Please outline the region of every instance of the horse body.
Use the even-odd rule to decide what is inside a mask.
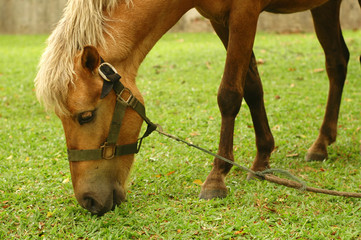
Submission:
[[[339,12],[341,0],[297,1],[257,1],[257,5],[252,1],[233,1],[230,12],[224,12],[228,15],[222,18],[227,20],[220,23],[219,18],[214,19],[210,18],[211,23],[227,50],[227,55],[224,73],[218,92],[218,102],[222,117],[222,122],[218,154],[233,160],[233,142],[234,120],[240,109],[243,97],[249,106],[255,130],[257,153],[251,169],[255,171],[261,171],[269,167],[269,159],[274,147],[274,140],[269,127],[266,112],[264,106],[262,84],[257,69],[255,57],[252,50],[259,15],[263,10],[272,12],[289,13],[310,9],[313,17],[316,33],[326,55],[326,67],[330,82],[329,96],[324,120],[318,138],[310,148],[306,157],[307,160],[322,160],[327,158],[327,146],[336,140],[338,116],[343,86],[346,76],[349,54],[341,32],[339,17]],[[227,195],[226,185],[224,183],[224,179],[232,166],[220,160],[215,158],[213,168],[202,187],[200,197],[207,199],[217,197],[223,197]],[[201,12],[205,12],[204,8]]]
[[[51,87],[46,87],[48,79],[53,77],[49,69],[60,68],[64,66],[48,64],[49,55],[61,40],[56,32],[62,31],[69,17],[65,15],[62,21],[50,38],[48,50],[44,53],[36,81],[38,97],[45,102],[52,102],[64,128],[68,149],[94,149],[102,145],[107,137],[117,96],[112,92],[101,100],[103,80],[97,72],[102,58],[113,65],[122,77],[121,81],[139,101],[143,102],[142,96],[136,86],[135,80],[138,68],[146,55],[163,34],[167,31],[190,9],[195,7],[204,16],[209,18],[215,30],[227,50],[227,56],[224,73],[218,93],[218,102],[222,118],[222,122],[218,154],[233,160],[233,142],[234,120],[240,109],[244,97],[250,109],[256,136],[257,153],[252,169],[256,171],[263,170],[269,167],[269,159],[274,147],[274,141],[269,126],[263,100],[263,89],[252,50],[256,31],[258,16],[263,11],[288,13],[311,9],[314,19],[316,32],[325,51],[327,68],[330,80],[330,93],[324,121],[318,138],[309,151],[308,158],[317,160],[327,157],[327,145],[335,141],[337,120],[343,85],[345,79],[348,56],[347,48],[343,40],[339,22],[339,9],[341,0],[299,0],[295,1],[283,0],[238,0],[170,0],[145,0],[121,1],[115,5],[113,0],[103,0],[96,7],[92,1],[83,1],[91,5],[88,9],[98,8],[102,9],[96,17],[104,25],[103,40],[75,44],[76,48],[70,56],[72,64],[68,65],[73,76],[64,83],[69,88],[53,92],[58,79],[54,79]],[[103,214],[125,199],[126,182],[134,157],[133,153],[123,156],[116,156],[112,160],[98,159],[100,160],[70,162],[70,166],[74,191],[78,202],[94,214]],[[226,197],[225,177],[231,168],[230,164],[215,158],[213,168],[202,187],[200,198]],[[143,119],[133,110],[128,108],[125,113],[117,144],[130,144],[137,140]],[[81,28],[76,24],[69,24],[74,28]],[[113,9],[106,8],[111,1]],[[91,34],[91,29],[82,33]],[[73,15],[77,14],[77,9],[73,9]]]

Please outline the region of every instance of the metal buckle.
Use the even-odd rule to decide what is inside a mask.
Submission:
[[[107,66],[115,73],[117,73],[116,69],[110,64],[106,62],[105,62],[101,64],[100,64],[98,68],[98,71],[100,75],[105,81],[112,82],[107,76],[101,69],[102,66]]]
[[[131,103],[134,98],[134,97],[132,93],[129,88],[124,87],[118,95],[118,99],[128,104],[129,105],[131,105]],[[129,95],[130,96],[126,99],[123,98],[122,95],[125,91],[127,91]]]
[[[114,158],[115,154],[116,146],[114,144],[110,145],[106,142],[99,148],[101,148],[102,154],[103,159],[109,160]]]

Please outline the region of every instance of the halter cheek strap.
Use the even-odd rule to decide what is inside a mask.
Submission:
[[[151,134],[157,127],[157,126],[146,117],[145,107],[138,99],[134,97],[131,91],[120,82],[120,76],[112,65],[102,60],[102,62],[98,69],[99,75],[104,79],[101,98],[107,97],[111,90],[115,91],[117,98],[108,136],[104,144],[97,149],[87,149],[83,150],[73,149],[68,149],[68,160],[72,162],[77,161],[84,161],[106,159],[112,159],[117,156],[121,156],[131,154],[135,154],[139,152],[143,139]],[[125,112],[128,107],[130,107],[138,113],[147,124],[147,128],[142,137],[138,139],[138,141],[132,144],[122,145],[116,145]],[[125,100],[122,96],[126,91],[128,96]]]

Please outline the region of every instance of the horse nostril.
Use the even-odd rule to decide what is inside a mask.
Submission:
[[[101,216],[103,215],[110,210],[110,207],[102,204],[91,196],[85,196],[83,199],[83,207],[95,215]]]
[[[95,200],[93,198],[89,197],[84,197],[84,199],[83,204],[84,208],[89,209],[93,209],[93,207],[95,204]]]

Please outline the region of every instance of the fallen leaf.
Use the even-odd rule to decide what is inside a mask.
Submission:
[[[273,130],[280,130],[280,126],[279,125],[275,125],[272,129]]]
[[[9,207],[11,206],[7,204],[9,201],[3,201],[2,204],[5,204],[1,207],[4,209],[8,208]]]
[[[307,172],[318,172],[318,170],[314,168],[306,166],[305,168],[304,166],[304,170]]]
[[[266,61],[263,59],[257,59],[257,64],[260,65],[265,64]]]
[[[159,174],[154,177],[159,178],[163,175]]]
[[[293,154],[289,154],[285,156],[287,157],[298,157],[300,155],[297,153]]]
[[[271,212],[277,213],[278,212],[274,209],[267,206],[267,204],[265,204],[264,207],[265,209]]]
[[[67,178],[63,180],[62,183],[65,184],[69,182],[69,178]]]
[[[324,71],[324,68],[316,68],[318,69],[314,69],[313,72],[315,73],[319,73]]]
[[[235,235],[245,235],[244,231],[242,230],[234,232]]]
[[[192,182],[198,185],[202,185],[203,183],[201,180],[197,179]]]
[[[176,172],[174,171],[172,171],[166,174],[168,176]]]
[[[200,136],[200,133],[196,132],[193,132],[189,134],[192,136]]]
[[[213,68],[212,67],[210,63],[211,62],[206,61],[206,66],[209,70]]]

